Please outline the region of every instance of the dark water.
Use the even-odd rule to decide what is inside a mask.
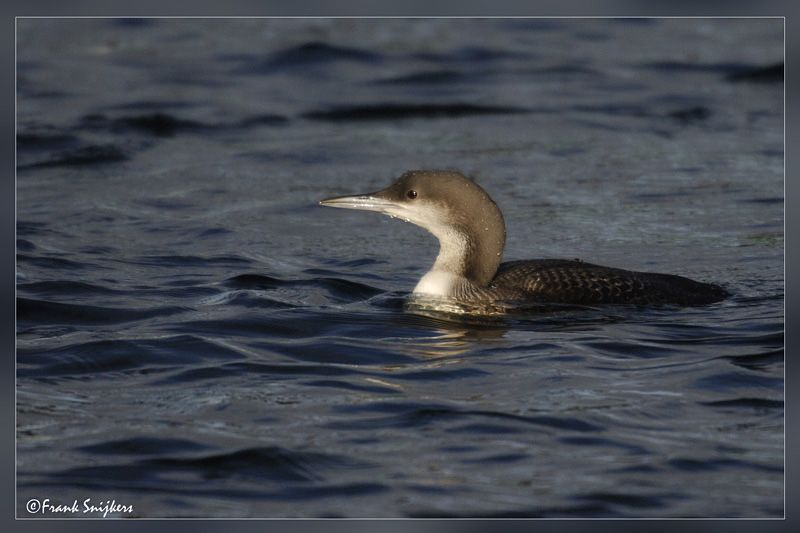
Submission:
[[[23,19],[18,22],[17,329],[17,516],[32,497],[68,504],[88,498],[131,505],[140,517],[625,516],[783,516],[783,80],[782,20],[589,20],[583,19],[395,20],[86,20]],[[611,266],[673,273],[723,284],[734,296],[703,308],[602,308],[513,317],[499,323],[460,323],[403,312],[403,300],[437,253],[433,238],[416,228],[372,214],[319,208],[315,201],[328,196],[376,190],[408,168],[455,167],[475,177],[503,208],[510,237],[504,258],[576,257]]]

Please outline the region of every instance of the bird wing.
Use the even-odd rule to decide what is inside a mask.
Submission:
[[[596,265],[577,260],[544,259],[540,260],[516,261],[501,264],[491,284],[494,288],[521,291],[526,297],[548,302],[585,304],[604,303],[645,304],[665,304],[696,305],[718,301],[728,294],[719,287],[674,275],[629,271],[621,269]]]

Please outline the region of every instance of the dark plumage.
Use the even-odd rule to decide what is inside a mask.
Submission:
[[[658,304],[701,305],[715,302],[727,297],[727,292],[719,286],[698,282],[676,275],[632,271],[596,265],[576,260],[543,259],[506,262],[501,264],[495,277],[489,285],[489,289],[500,293],[509,292],[511,299],[530,298],[543,302],[574,304],[628,304],[649,305]]]

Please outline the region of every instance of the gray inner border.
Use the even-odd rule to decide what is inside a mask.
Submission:
[[[601,3],[587,0],[569,2],[549,0],[533,3],[522,0],[464,1],[444,0],[434,3],[429,0],[378,3],[367,0],[301,0],[285,1],[229,0],[224,2],[205,0],[182,4],[171,0],[129,2],[118,0],[82,0],[70,2],[7,0],[0,5],[4,22],[0,38],[3,42],[3,66],[0,84],[5,95],[0,106],[4,126],[0,132],[6,172],[0,192],[1,245],[7,259],[0,261],[1,294],[0,353],[4,355],[1,420],[5,429],[0,440],[0,452],[5,459],[0,470],[2,478],[0,505],[10,530],[47,531],[72,531],[146,528],[173,532],[202,530],[251,531],[275,530],[284,531],[405,531],[412,527],[414,531],[515,530],[602,531],[639,530],[722,531],[793,531],[798,526],[800,475],[796,463],[800,424],[791,422],[800,397],[789,384],[800,382],[800,364],[787,364],[785,373],[786,445],[785,520],[672,520],[660,521],[622,520],[457,520],[277,520],[153,521],[149,520],[105,522],[101,519],[71,523],[60,520],[15,520],[14,404],[15,288],[15,157],[14,134],[15,102],[15,16],[711,16],[785,16],[786,55],[785,111],[785,230],[788,235],[800,231],[800,216],[787,206],[800,205],[800,187],[792,173],[800,146],[800,135],[796,134],[800,115],[800,91],[795,90],[800,74],[794,59],[800,49],[800,2],[788,0],[709,2],[644,2],[633,0],[614,0]],[[785,260],[787,336],[787,363],[795,354],[797,323],[800,316],[800,291],[792,282],[800,240],[785,238]]]

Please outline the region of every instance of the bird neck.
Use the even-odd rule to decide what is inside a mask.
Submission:
[[[493,278],[501,261],[505,240],[505,227],[498,209],[492,204],[495,209],[481,217],[468,220],[462,223],[433,232],[439,241],[440,249],[430,272],[444,273],[459,278],[463,278],[478,286],[486,286]]]

